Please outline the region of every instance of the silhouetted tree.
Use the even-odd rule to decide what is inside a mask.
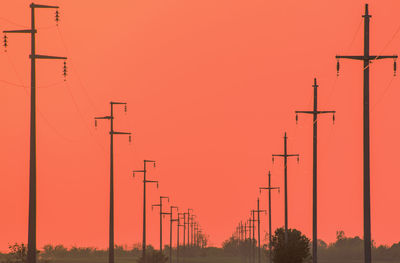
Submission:
[[[299,231],[295,229],[288,229],[288,241],[285,245],[285,232],[283,228],[276,229],[274,236],[273,234],[271,245],[272,245],[272,255],[274,263],[301,263],[306,261],[310,259],[310,240],[304,235]]]

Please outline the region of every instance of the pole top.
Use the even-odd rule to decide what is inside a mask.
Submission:
[[[313,87],[315,88],[319,87],[317,84],[317,78],[314,78],[314,83]]]
[[[366,2],[365,7],[365,15],[363,15],[363,17],[368,18],[370,18],[372,16],[370,15],[369,14],[368,4]]]

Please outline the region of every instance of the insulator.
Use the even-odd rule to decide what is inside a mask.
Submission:
[[[299,156],[297,156],[297,163],[299,163]]]
[[[156,163],[154,161],[153,165],[154,169],[156,167]]]
[[[63,71],[64,81],[66,81],[67,72],[67,68],[66,61],[64,61]]]
[[[394,69],[394,76],[396,76],[397,68],[397,63],[395,59],[394,61],[393,67]]]
[[[333,125],[335,122],[335,114],[332,115]]]
[[[5,53],[7,50],[8,42],[7,38],[8,39],[7,35],[5,33],[3,40],[3,45],[5,49]]]
[[[298,115],[297,113],[295,119],[296,117],[296,124],[298,124]]]
[[[97,120],[95,118],[95,127],[97,127]]]
[[[129,136],[129,142],[131,142],[132,141],[131,136],[130,134]]]
[[[125,103],[124,111],[127,112],[127,105]]]
[[[272,157],[272,163],[274,163],[274,157]]]
[[[59,18],[59,12],[57,9],[55,13],[55,19],[57,27],[58,26]]]
[[[339,76],[340,66],[339,59],[337,62],[337,76]]]

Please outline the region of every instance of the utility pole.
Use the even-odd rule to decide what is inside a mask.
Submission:
[[[269,170],[268,175],[268,187],[260,187],[260,192],[263,190],[268,190],[268,194],[269,198],[268,199],[269,207],[268,211],[269,219],[269,259],[270,259],[269,263],[272,263],[272,247],[271,243],[272,239],[272,228],[271,211],[272,211],[271,206],[271,190],[277,189],[279,193],[280,191],[280,187],[271,187],[271,174]]]
[[[187,246],[189,249],[190,245],[190,225],[191,217],[190,212],[192,211],[193,213],[193,209],[188,208],[190,209],[186,210],[188,211],[187,214],[188,214],[187,229],[187,242],[188,246]]]
[[[127,107],[127,103],[123,102],[116,102],[110,101],[110,115],[101,117],[95,117],[95,125],[97,128],[97,120],[101,119],[105,119],[110,121],[110,133],[109,131],[110,137],[110,196],[109,219],[109,263],[114,263],[114,135],[129,135],[129,141],[131,141],[131,132],[120,132],[114,131],[114,105],[124,105],[126,113]]]
[[[165,196],[160,196],[160,202],[161,203],[152,205],[152,209],[155,206],[159,206],[160,208],[160,214],[159,212],[160,216],[160,251],[161,253],[163,248],[162,246],[163,242],[162,244],[162,233],[163,235],[162,227],[162,223],[163,215],[167,215],[170,213],[164,213],[162,209],[162,201],[163,199],[167,199],[169,204],[169,197]]]
[[[61,59],[66,60],[66,57],[49,56],[36,54],[36,42],[35,37],[37,32],[35,24],[35,9],[40,8],[49,8],[58,10],[59,6],[37,5],[39,4],[30,3],[31,13],[31,28],[22,30],[7,30],[2,33],[26,33],[31,35],[31,53],[29,57],[31,60],[31,93],[30,116],[30,151],[29,174],[29,205],[28,228],[28,240],[27,263],[36,263],[37,254],[36,245],[36,221],[37,217],[36,200],[37,193],[36,182],[37,174],[36,145],[36,59]],[[4,46],[7,47],[7,37],[5,34],[4,39]],[[66,67],[64,61],[64,77],[66,74]],[[55,14],[58,14],[57,10]],[[58,21],[57,16],[56,19]]]
[[[260,210],[259,203],[259,198],[257,198],[257,210],[253,210],[253,214],[256,213],[257,213],[257,218],[256,220],[258,224],[258,263],[261,263],[261,247],[260,230],[260,212],[262,212],[266,213],[266,210]]]
[[[170,263],[172,263],[172,234],[173,226],[173,222],[178,222],[178,219],[173,219],[173,209],[176,209],[178,213],[178,207],[176,206],[170,206],[170,212],[168,213],[163,213],[170,215],[170,238],[169,249],[169,253]]]
[[[199,228],[198,227],[198,223],[196,223],[195,226],[194,231],[195,229],[194,244],[197,248],[198,246],[198,232]]]
[[[343,59],[341,58],[359,60],[363,61],[363,109],[363,161],[364,165],[363,170],[363,189],[364,211],[364,263],[371,263],[371,226],[370,191],[370,134],[369,103],[370,105],[369,96],[369,69],[370,63],[374,60],[391,58],[396,60],[398,56],[397,55],[387,56],[380,55],[370,56],[370,34],[369,25],[371,16],[368,11],[368,4],[365,5],[365,14],[363,15],[364,21],[364,55],[360,56],[336,56],[336,59]],[[394,70],[396,74],[396,61],[394,61]],[[336,67],[339,72],[339,60]]]
[[[274,157],[283,157],[284,159],[284,182],[285,208],[285,244],[289,243],[288,242],[288,204],[287,177],[287,158],[290,157],[297,157],[297,162],[299,162],[299,154],[287,154],[287,136],[285,131],[284,138],[284,154],[273,154],[272,156],[272,160],[274,163]]]
[[[135,173],[143,173],[143,230],[142,249],[142,257],[145,263],[147,262],[146,253],[146,184],[149,183],[156,183],[158,189],[158,181],[147,180],[146,177],[147,172],[147,168],[146,164],[149,163],[153,163],[153,167],[155,167],[156,163],[155,161],[151,160],[143,160],[144,166],[143,170],[134,170],[133,172],[133,176],[135,176]]]
[[[194,215],[192,215],[191,220],[190,226],[191,228],[191,247],[195,246],[194,245],[194,227],[195,223],[194,220],[196,216]]]
[[[179,238],[180,236],[179,231],[180,233],[179,229],[180,227],[184,227],[184,224],[181,224],[180,221],[182,214],[185,218],[185,213],[178,213],[177,224],[178,225],[177,228],[177,263],[179,263]]]
[[[185,213],[184,214],[184,221],[183,225],[184,229],[183,234],[183,254],[185,253],[186,249],[186,227],[187,223],[186,220],[187,214],[189,217],[188,212],[187,212]]]
[[[313,84],[314,92],[314,96],[313,111],[295,111],[296,115],[296,124],[298,120],[298,113],[309,114],[313,114],[313,231],[312,254],[312,262],[317,263],[317,246],[318,242],[317,233],[317,128],[318,124],[317,122],[317,118],[319,114],[324,114],[328,113],[333,115],[333,122],[335,119],[335,111],[319,111],[317,105],[317,89],[318,87],[316,78],[314,78],[314,86]]]
[[[257,219],[255,217],[256,210],[251,210],[252,220],[251,218],[252,224],[252,235],[253,233],[251,245],[252,251],[252,261],[255,263],[256,255],[256,247],[255,230],[255,222],[257,222]]]

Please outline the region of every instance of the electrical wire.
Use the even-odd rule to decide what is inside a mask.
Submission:
[[[371,107],[371,112],[373,112],[378,104],[380,103],[386,94],[389,90],[392,85],[393,81],[394,81],[395,77],[393,76],[384,90],[378,99]]]
[[[63,36],[60,29],[60,26],[57,26],[57,31],[58,33],[65,50],[69,59],[69,65],[71,67],[75,74],[78,80],[80,88],[81,88],[85,95],[91,106],[94,111],[98,111],[98,107],[97,107],[87,91],[87,90],[83,84],[82,80],[80,76],[80,75],[74,66],[73,63],[70,62],[71,61],[71,57],[70,53]]]

